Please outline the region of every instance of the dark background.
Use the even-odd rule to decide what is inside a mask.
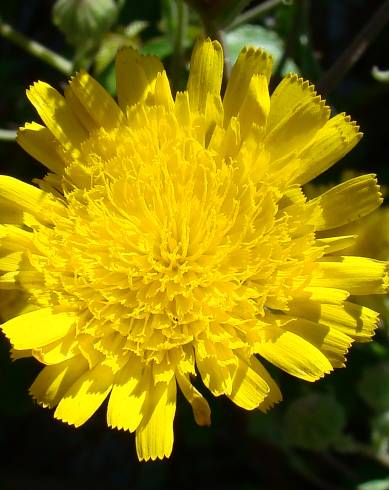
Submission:
[[[389,475],[388,463],[381,446],[386,444],[389,434],[389,376],[386,372],[389,351],[387,331],[383,327],[372,344],[355,346],[349,358],[348,367],[313,385],[276,372],[286,400],[268,414],[243,412],[226,399],[207,396],[212,408],[212,428],[200,428],[195,425],[189,405],[179,397],[175,426],[175,444],[171,459],[160,462],[138,463],[133,435],[107,429],[105,421],[105,406],[81,428],[75,429],[53,419],[51,412],[39,407],[28,397],[28,388],[40,369],[39,363],[29,359],[10,362],[8,342],[0,339],[0,489],[13,490],[111,489],[115,490],[190,489],[297,490],[304,488],[329,490],[354,489],[373,490],[372,480],[385,480]],[[389,70],[389,33],[387,28],[375,38],[358,62],[347,74],[328,98],[335,111],[345,111],[358,121],[365,136],[355,150],[321,178],[321,182],[336,181],[344,169],[352,168],[358,171],[376,172],[382,184],[389,184],[388,145],[388,115],[389,85],[375,80],[371,74],[373,65]],[[308,46],[293,45],[290,54],[304,77],[317,82],[383,1],[369,0],[310,0],[305,28],[310,36]],[[41,79],[61,89],[67,78],[6,40],[0,39],[0,128],[13,129],[36,117],[25,96],[25,89],[34,81]],[[74,51],[51,21],[52,0],[15,0],[0,3],[0,18],[29,37],[70,58]],[[137,40],[141,44],[161,35],[161,20],[164,16],[160,1],[144,0],[140,2],[128,1],[122,10],[117,25],[125,25],[134,20],[146,20],[150,23]],[[43,174],[43,168],[12,142],[0,141],[0,172],[28,181]],[[282,39],[288,40],[294,6],[283,5],[256,23],[272,27]],[[375,490],[389,489],[384,483]],[[261,2],[251,2],[251,8]]]

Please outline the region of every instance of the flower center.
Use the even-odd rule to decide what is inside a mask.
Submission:
[[[309,268],[313,231],[304,227],[304,212],[299,212],[298,217],[283,212],[279,203],[279,192],[264,172],[261,182],[254,182],[246,167],[250,164],[243,150],[234,159],[223,157],[186,129],[179,126],[174,116],[150,107],[145,119],[112,131],[98,130],[83,143],[79,154],[64,155],[68,160],[62,184],[65,197],[63,210],[51,213],[52,227],[36,225],[35,243],[41,255],[31,258],[33,265],[44,275],[45,288],[35,290],[35,300],[41,303],[50,302],[79,312],[77,331],[87,350],[96,349],[107,358],[112,351],[133,352],[147,360],[161,362],[167,352],[171,354],[199,339],[226,342],[230,338],[244,346],[244,331],[255,323],[255,318],[264,314],[264,307],[283,309],[292,287],[301,287]],[[293,240],[299,235],[298,247]]]

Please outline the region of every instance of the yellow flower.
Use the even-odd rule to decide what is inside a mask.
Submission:
[[[31,355],[46,365],[31,387],[31,394],[42,406],[57,407],[53,416],[77,427],[85,422],[108,397],[107,425],[136,433],[136,449],[140,460],[162,458],[171,454],[177,385],[191,405],[198,425],[210,424],[210,407],[192,382],[197,373],[213,396],[225,395],[241,408],[266,410],[281,399],[281,392],[258,358],[263,358],[291,374],[312,382],[344,364],[345,355],[352,342],[369,340],[377,324],[377,313],[346,300],[349,295],[384,293],[387,287],[387,263],[360,257],[331,255],[349,245],[349,237],[321,238],[321,234],[371,212],[382,202],[374,174],[354,178],[308,201],[300,187],[333,164],[355,145],[361,136],[356,125],[344,113],[330,119],[329,110],[310,84],[293,75],[286,77],[269,97],[268,84],[271,71],[271,56],[258,49],[244,48],[235,65],[223,99],[220,94],[223,60],[220,44],[206,40],[198,42],[193,53],[187,90],[172,97],[167,76],[159,60],[126,48],[118,53],[116,63],[118,105],[85,71],[76,75],[66,88],[64,97],[44,82],[35,83],[26,93],[46,126],[29,122],[18,132],[19,145],[51,170],[35,187],[7,176],[0,177],[0,196],[2,203],[0,286],[3,291],[21,289],[32,309],[4,322],[2,329],[13,345],[15,356]]]

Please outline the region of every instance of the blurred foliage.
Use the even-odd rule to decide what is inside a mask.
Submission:
[[[338,441],[345,427],[346,419],[343,407],[331,396],[320,394],[309,394],[296,400],[289,405],[285,417],[285,428],[286,438],[289,444],[296,447],[320,451],[328,450],[332,444]]]
[[[282,388],[285,400],[266,415],[257,412],[245,413],[224,398],[210,399],[213,421],[211,429],[195,426],[190,408],[183,399],[179,400],[175,428],[175,448],[170,461],[141,464],[137,462],[131,435],[106,429],[104,409],[82,428],[76,430],[53,420],[50,412],[37,407],[27,394],[28,388],[40,368],[31,358],[10,362],[6,340],[2,339],[0,345],[1,390],[0,409],[0,446],[3,456],[0,466],[0,489],[12,490],[113,489],[207,489],[278,490],[286,487],[291,490],[311,489],[334,490],[388,490],[389,484],[389,320],[385,317],[373,343],[352,347],[347,366],[312,386],[277,372],[273,373]],[[273,54],[275,78],[288,71],[295,71],[314,82],[318,81],[383,0],[305,0],[264,2],[243,0],[190,0],[190,7],[181,0],[144,0],[140,2],[120,0],[16,0],[0,4],[0,18],[28,37],[67,58],[75,69],[83,67],[91,70],[112,94],[115,88],[114,59],[116,51],[124,46],[133,46],[148,54],[155,54],[163,59],[175,88],[185,87],[191,48],[196,37],[203,32],[205,23],[208,31],[221,26],[230,64],[245,44],[264,47]],[[381,33],[329,97],[334,112],[347,111],[361,124],[365,137],[355,150],[341,162],[318,179],[320,185],[336,181],[345,168],[378,173],[381,183],[389,184],[387,107],[389,97],[387,49],[389,34],[387,29]],[[23,93],[34,80],[42,79],[61,89],[66,82],[64,75],[5,39],[0,42],[1,61],[0,84],[2,95],[0,102],[1,129],[11,129],[36,118]],[[43,169],[12,142],[0,140],[1,171],[28,181],[43,174]]]
[[[389,363],[381,363],[376,365],[367,367],[363,372],[362,376],[358,384],[358,389],[361,396],[364,400],[373,410],[380,411],[389,410]]]
[[[234,63],[240,52],[243,47],[249,45],[262,48],[271,53],[275,67],[278,66],[282,58],[285,48],[285,44],[282,38],[274,30],[258,25],[243,25],[226,33],[225,40],[231,63]],[[282,75],[291,72],[299,73],[300,71],[296,64],[291,58],[287,58],[282,68]]]

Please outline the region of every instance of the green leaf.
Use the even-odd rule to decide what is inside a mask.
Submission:
[[[286,437],[290,445],[302,448],[314,450],[326,450],[341,437],[346,421],[346,419],[343,407],[331,396],[320,394],[310,394],[295,401],[290,405],[286,413],[284,422],[285,424]]]
[[[155,37],[144,43],[142,47],[141,46],[141,51],[143,54],[152,55],[158,56],[159,58],[163,59],[172,54],[174,47],[173,42],[168,38],[164,36]]]
[[[385,479],[376,480],[372,480],[359,485],[356,490],[389,490],[389,478],[385,478]]]
[[[261,48],[267,51],[273,56],[274,62],[274,67],[276,67],[280,60],[284,51],[284,43],[277,33],[261,26],[246,24],[228,32],[225,36],[225,39],[231,64],[235,62],[242,48],[248,45]],[[286,62],[283,70],[283,74],[290,72],[300,73],[297,66],[290,58]]]

